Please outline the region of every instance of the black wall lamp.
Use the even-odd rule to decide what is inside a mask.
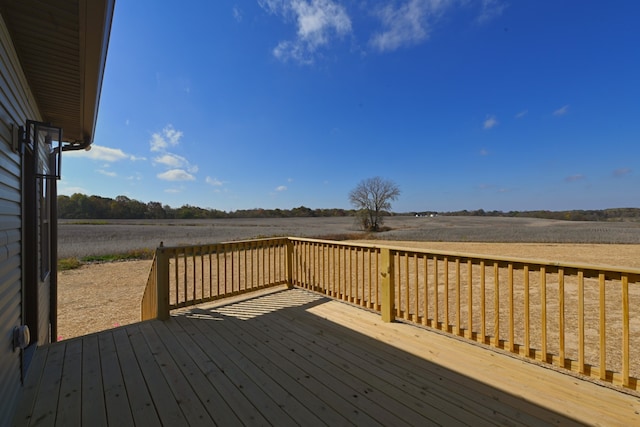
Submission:
[[[26,127],[20,127],[18,131],[18,139],[20,143],[26,146],[26,148],[32,150],[35,163],[36,176],[49,179],[61,179],[62,128],[55,127],[48,123],[27,120]]]

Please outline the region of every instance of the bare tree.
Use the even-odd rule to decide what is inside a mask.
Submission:
[[[379,231],[383,223],[383,214],[391,209],[391,202],[397,199],[400,194],[400,188],[392,181],[377,176],[361,181],[349,194],[349,198],[350,202],[355,208],[360,210],[361,217],[360,217],[363,228],[368,231]]]

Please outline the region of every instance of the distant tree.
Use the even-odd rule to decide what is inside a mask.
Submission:
[[[360,182],[349,194],[350,203],[359,211],[359,216],[363,229],[370,231],[380,231],[383,221],[383,215],[391,209],[391,202],[397,199],[400,194],[400,188],[392,181],[377,176],[375,177],[366,179]]]
[[[167,217],[167,213],[160,202],[151,201],[147,203],[146,214],[146,218],[157,219],[164,219]]]

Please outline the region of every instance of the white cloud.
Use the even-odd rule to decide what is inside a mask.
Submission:
[[[287,190],[287,187],[283,185],[279,186],[274,190],[278,192],[283,192]]]
[[[186,169],[191,173],[196,173],[198,170],[198,166],[194,165],[191,165],[187,159],[181,156],[171,153],[166,153],[153,159],[154,162],[175,169],[182,168]]]
[[[111,148],[95,144],[92,144],[90,150],[82,150],[66,151],[63,153],[63,157],[71,157],[86,158],[106,162],[114,162],[124,160],[144,160],[144,158],[137,157],[126,153],[120,149]]]
[[[508,4],[500,0],[482,0],[481,5],[481,10],[480,14],[477,18],[477,22],[481,24],[485,23],[501,15],[506,8]]]
[[[317,50],[328,45],[334,36],[343,37],[351,32],[351,21],[344,6],[338,4],[331,0],[258,0],[259,5],[265,10],[273,14],[280,15],[287,19],[295,20],[297,31],[295,39],[282,41],[273,49],[273,55],[283,61],[292,60],[302,64],[313,64]]]
[[[519,119],[524,117],[528,114],[528,110],[524,110],[515,115],[515,118]]]
[[[585,179],[585,176],[581,174],[577,174],[566,177],[565,180],[567,182],[574,182],[579,181]]]
[[[485,120],[483,124],[483,128],[486,130],[490,129],[498,125],[499,122],[498,121],[495,116],[488,116],[486,120]]]
[[[212,178],[208,176],[207,176],[205,180],[206,183],[213,186],[218,187],[219,187],[223,186],[223,182],[219,180],[216,178]]]
[[[194,181],[195,177],[193,175],[182,169],[172,169],[158,175],[156,176],[160,179],[168,181]]]
[[[165,193],[169,193],[173,194],[180,193],[184,190],[183,189],[173,188],[169,188],[164,190]]]
[[[370,40],[370,44],[377,50],[381,52],[390,51],[403,47],[417,44],[429,38],[431,28],[434,23],[454,1],[448,0],[409,0],[397,7],[391,3],[377,10],[376,14],[382,23],[383,31],[374,34]]]
[[[558,116],[562,116],[568,113],[569,105],[564,105],[564,106],[558,109],[553,112],[553,115]]]
[[[183,136],[183,132],[175,129],[169,124],[160,132],[154,133],[150,141],[150,151],[162,153],[153,159],[154,164],[159,164],[165,166],[169,170],[156,175],[160,179],[170,181],[192,181],[196,179],[193,175],[198,172],[199,167],[190,163],[185,157],[172,153],[168,152],[166,148],[179,145]]]
[[[160,132],[152,134],[150,142],[150,150],[153,152],[161,152],[165,150],[170,146],[175,146],[179,144],[184,132],[175,130],[171,124],[169,124]]]
[[[110,177],[116,177],[117,175],[117,173],[110,171],[109,171],[102,169],[98,169],[95,171],[103,175]]]

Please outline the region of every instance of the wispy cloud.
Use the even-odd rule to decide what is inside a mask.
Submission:
[[[486,130],[491,129],[499,124],[499,123],[495,116],[491,115],[492,116],[487,116],[483,124],[483,128]]]
[[[219,187],[223,186],[223,182],[219,180],[216,178],[212,178],[208,176],[207,176],[205,180],[206,183],[215,187]]]
[[[237,22],[241,22],[242,20],[243,15],[242,8],[241,10],[238,6],[234,6],[232,9],[232,14],[234,18]]]
[[[115,162],[125,160],[129,160],[133,161],[140,160],[147,160],[143,157],[139,157],[126,153],[120,149],[111,148],[95,144],[92,144],[90,150],[65,151],[63,157],[75,157],[108,162]]]
[[[190,162],[185,158],[181,156],[171,153],[166,153],[153,159],[154,163],[161,164],[167,167],[175,169],[182,168],[187,170],[191,173],[196,173],[198,170],[198,166],[190,164]]]
[[[613,171],[613,176],[618,177],[623,177],[628,175],[631,173],[631,169],[627,168],[620,168]]]
[[[440,19],[449,11],[456,7],[467,8],[476,7],[479,3],[480,11],[476,18],[477,23],[483,24],[500,16],[507,7],[507,3],[502,0],[486,0],[478,1],[454,0],[404,0],[400,2],[395,2],[380,7],[374,12],[381,22],[382,30],[373,34],[369,42],[374,49],[380,52],[394,51],[400,48],[416,45],[429,39],[434,28]]]
[[[523,110],[515,115],[515,116],[516,119],[520,119],[524,117],[528,114],[528,110]]]
[[[555,116],[562,116],[568,113],[569,107],[569,105],[564,105],[564,106],[554,111],[553,114]]]
[[[97,169],[96,172],[109,177],[116,177],[117,175],[117,173],[112,171],[108,171],[103,169]]]
[[[285,61],[291,60],[303,64],[312,64],[319,49],[328,46],[334,37],[343,37],[352,31],[351,20],[347,13],[345,7],[331,0],[258,0],[259,5],[265,10],[273,14],[281,16],[288,20],[295,21],[297,31],[294,39],[281,41],[273,50],[273,55],[280,60]]]
[[[172,169],[165,172],[156,175],[158,178],[163,180],[170,181],[193,181],[196,179],[193,175],[182,169]]]
[[[278,192],[283,192],[287,190],[287,187],[283,185],[279,186],[274,190]]]
[[[160,132],[152,134],[150,142],[150,150],[153,152],[161,152],[165,150],[171,146],[177,146],[180,142],[184,132],[174,129],[170,123]]]
[[[507,7],[507,3],[501,0],[481,0],[481,9],[480,13],[476,19],[478,23],[483,24],[500,16]]]
[[[434,23],[453,2],[445,0],[409,0],[399,5],[389,4],[381,7],[375,12],[382,24],[383,30],[374,34],[370,40],[370,45],[380,52],[392,51],[402,47],[415,45],[428,39]]]
[[[565,179],[566,182],[574,182],[582,180],[586,179],[585,178],[585,176],[581,174],[574,174],[576,175],[567,176]]]

